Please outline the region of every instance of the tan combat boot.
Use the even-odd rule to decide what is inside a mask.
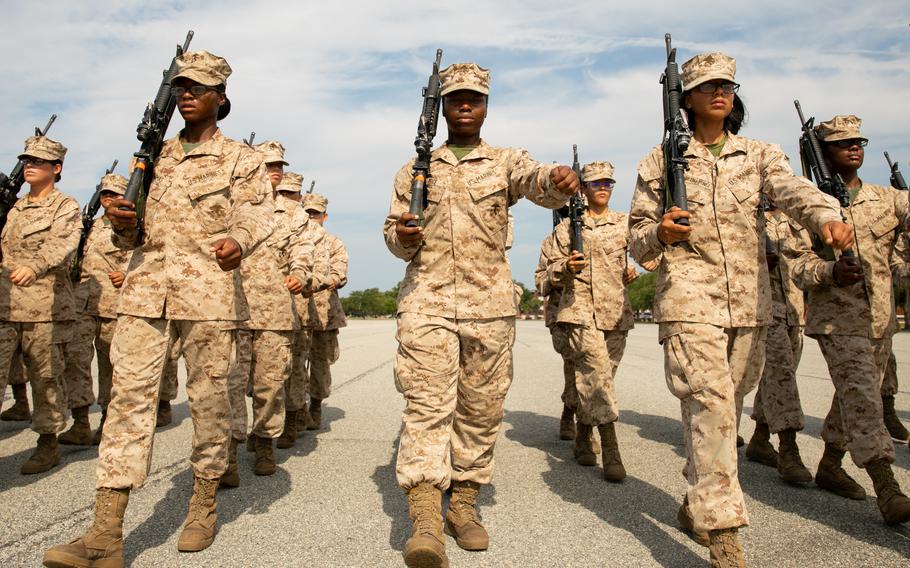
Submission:
[[[618,482],[626,477],[626,471],[622,462],[615,429],[615,422],[599,425],[598,430],[601,441],[604,478],[608,481],[613,482]]]
[[[321,428],[322,406],[322,399],[311,398],[310,399],[308,412],[309,418],[306,430],[317,430]]]
[[[796,429],[787,429],[778,433],[779,443],[779,452],[777,466],[778,473],[780,478],[787,483],[800,484],[806,484],[812,481],[813,477],[802,461],[796,439]]]
[[[910,518],[910,498],[904,495],[894,477],[890,463],[885,458],[879,458],[868,464],[866,470],[872,479],[877,498],[877,503],[886,524],[892,525],[907,522]]]
[[[251,431],[248,435],[245,446],[247,452],[255,452],[255,436]]]
[[[889,435],[894,439],[902,441],[907,441],[910,436],[910,432],[904,427],[896,413],[895,406],[895,397],[892,395],[882,397],[884,416],[884,422]]]
[[[65,445],[74,445],[87,446],[92,445],[93,437],[89,421],[89,405],[71,409],[74,421],[70,429],[58,436],[58,443]]]
[[[14,404],[9,408],[0,414],[0,420],[7,421],[29,421],[31,418],[27,392],[27,384],[20,384],[12,385]]]
[[[296,426],[298,434],[302,433],[307,430],[307,426],[310,420],[307,405],[303,405],[305,406],[297,412],[297,421]]]
[[[857,500],[863,500],[866,496],[865,490],[853,479],[846,472],[841,465],[845,452],[826,442],[824,453],[818,466],[815,478],[815,484],[819,487],[846,498]]]
[[[286,449],[294,446],[298,435],[298,416],[301,412],[305,413],[305,411],[286,411],[285,415],[284,428],[283,432],[277,440],[277,447],[281,449]]]
[[[770,433],[768,424],[765,422],[757,422],[754,433],[748,444],[745,454],[748,460],[762,464],[771,467],[778,467],[778,453],[770,442]]]
[[[54,546],[45,552],[42,563],[49,568],[120,568],[124,567],[122,529],[123,519],[129,496],[130,489],[119,489],[101,488],[97,490],[94,511],[94,522],[83,536],[66,544]]]
[[[101,440],[103,433],[103,427],[106,421],[107,413],[107,407],[102,407],[100,420],[99,425],[93,436],[92,441],[92,445],[100,445]]]
[[[708,547],[710,541],[708,533],[696,531],[694,527],[694,522],[689,514],[687,496],[686,496],[677,513],[677,519],[681,529],[695,542],[701,546]]]
[[[273,475],[276,470],[276,464],[273,446],[273,439],[264,437],[256,436],[255,458],[254,473],[260,476],[266,476]]]
[[[219,481],[194,478],[193,494],[190,500],[188,514],[182,531],[178,538],[177,549],[181,552],[196,552],[208,548],[213,542],[215,537],[217,517],[216,492]]]
[[[449,564],[446,554],[442,526],[441,503],[441,491],[429,483],[422,483],[412,488],[408,492],[409,516],[412,521],[412,534],[405,544],[403,553],[405,564],[410,568],[448,568]]]
[[[219,480],[219,487],[234,488],[239,486],[240,482],[237,458],[238,442],[239,441],[231,436],[228,452],[228,468]]]
[[[595,466],[598,462],[595,454],[592,450],[591,438],[594,427],[578,422],[577,426],[574,450],[574,456],[578,464],[585,466]]]
[[[35,474],[45,472],[49,470],[60,462],[60,451],[57,440],[56,434],[40,434],[38,439],[36,448],[34,452],[22,465],[20,471],[22,475]]]
[[[709,542],[708,546],[710,555],[710,568],[747,568],[744,552],[738,540],[738,533],[736,528],[713,530],[709,532]]]
[[[560,420],[559,437],[562,440],[575,440],[576,432],[574,418],[574,410],[569,407],[564,405]]]
[[[474,551],[486,550],[489,546],[489,537],[487,532],[480,522],[476,508],[476,501],[480,486],[477,482],[465,481],[455,481],[452,485],[452,490],[450,502],[445,518],[445,533],[455,538],[459,547],[465,550]]]
[[[164,400],[160,400],[158,406],[156,417],[156,429],[170,425],[172,422],[172,411],[170,401]]]

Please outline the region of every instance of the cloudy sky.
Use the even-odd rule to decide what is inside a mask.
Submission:
[[[846,112],[862,116],[864,133],[871,139],[862,178],[879,184],[889,181],[881,151],[888,150],[910,178],[910,11],[893,1],[656,2],[578,1],[561,6],[551,1],[498,1],[458,3],[336,1],[295,3],[259,0],[86,2],[7,2],[0,45],[3,92],[0,96],[0,170],[9,172],[27,134],[54,112],[60,116],[50,135],[69,147],[61,188],[84,203],[114,157],[125,163],[138,146],[134,130],[174,51],[189,29],[196,31],[192,46],[226,57],[235,71],[227,83],[234,110],[221,126],[227,135],[239,139],[256,130],[257,138],[283,141],[292,170],[305,174],[330,201],[328,226],[346,242],[351,259],[349,291],[371,287],[388,289],[403,276],[404,264],[387,253],[380,234],[395,171],[411,157],[423,88],[437,47],[444,49],[443,64],[472,60],[492,70],[492,90],[484,137],[492,145],[525,147],[540,161],[570,162],[572,143],[578,143],[581,161],[609,160],[616,166],[618,186],[611,205],[627,212],[639,159],[660,140],[662,116],[659,79],[665,60],[663,33],[672,32],[681,62],[698,52],[721,50],[737,58],[741,94],[751,115],[742,134],[782,145],[794,157],[799,130],[792,99],[799,98],[806,112],[822,119]],[[516,208],[516,243],[511,254],[515,278],[530,285],[540,242],[550,229],[550,212],[523,201]],[[445,126],[441,123],[436,143],[445,141]],[[170,134],[180,126],[177,114]]]

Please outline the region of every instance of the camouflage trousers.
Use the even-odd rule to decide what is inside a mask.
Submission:
[[[898,391],[897,365],[895,356],[892,350],[889,354],[889,356],[880,393],[882,397],[891,396],[895,396]]]
[[[627,331],[600,330],[593,326],[568,325],[568,340],[571,358],[575,371],[574,379],[578,400],[576,416],[579,423],[596,426],[616,421],[619,414],[619,409],[615,394],[614,377],[625,348]]]
[[[858,467],[863,468],[875,459],[884,458],[893,463],[895,455],[893,443],[884,425],[883,408],[880,391],[891,348],[891,336],[878,340],[860,336],[830,335],[820,335],[816,338],[826,361],[835,390],[831,407],[825,419],[821,434],[823,440],[842,450],[849,450],[852,459]]]
[[[574,411],[578,406],[578,395],[575,383],[575,367],[570,355],[567,329],[564,324],[554,323],[549,329],[554,350],[560,355],[563,361],[564,387],[561,399],[564,405]]]
[[[31,386],[33,406],[31,429],[40,434],[56,434],[64,429],[66,422],[66,398],[61,377],[64,369],[63,344],[69,340],[70,322],[18,322],[0,321],[0,368],[10,369],[20,355],[25,368],[25,374]],[[0,376],[0,393],[5,393],[8,376]]]
[[[494,447],[502,422],[504,401],[513,377],[512,351],[515,335],[515,317],[474,320],[456,320],[414,313],[403,313],[398,316],[396,337],[399,343],[395,366],[395,385],[405,400],[396,470],[398,485],[407,490],[425,481],[445,491],[452,480],[489,484],[494,468]]]
[[[109,403],[112,377],[112,367],[110,361],[110,344],[116,328],[116,319],[104,318],[79,313],[72,325],[71,339],[63,345],[64,351],[65,367],[63,375],[63,381],[69,409],[92,405],[95,401],[93,390],[92,362],[97,352],[98,368],[98,404],[103,407]]]
[[[171,401],[176,400],[178,393],[178,362],[181,350],[180,345],[180,338],[171,347],[170,353],[165,361],[164,373],[162,377],[159,393],[160,400]]]
[[[340,353],[338,338],[339,332],[337,329],[324,331],[318,330],[312,331],[309,353],[309,397],[321,400],[328,398],[331,392],[331,384],[332,380],[330,367],[338,360]]]
[[[112,396],[102,437],[97,468],[97,488],[139,488],[144,484],[150,467],[160,385],[172,349],[179,340],[179,348],[186,362],[187,374],[186,386],[194,431],[191,461],[195,477],[211,480],[219,479],[227,468],[227,449],[230,432],[231,409],[227,386],[229,376],[235,361],[236,329],[225,329],[232,323],[201,321],[172,321],[122,315],[118,321],[118,329],[111,348],[111,356],[114,367]]]
[[[252,435],[264,438],[278,438],[284,430],[285,400],[285,383],[290,374],[292,366],[291,344],[294,331],[240,330],[237,345],[237,364],[229,379],[229,386],[232,416],[232,437],[241,441],[246,439],[247,416],[246,403],[244,396],[249,377],[252,377],[252,400],[253,416]]]
[[[24,363],[22,359],[21,352],[17,352],[13,357],[9,370],[8,381],[6,382],[10,385],[28,384],[28,380]]]
[[[666,381],[670,392],[681,401],[681,415],[687,458],[684,473],[688,483],[687,496],[688,508],[696,531],[705,531],[744,526],[749,522],[739,478],[736,448],[736,389],[757,366],[759,375],[764,356],[765,327],[727,329],[707,324],[674,322],[660,324],[660,337],[664,348]]]
[[[312,330],[308,328],[293,332],[291,344],[292,358],[292,367],[289,379],[285,383],[285,406],[287,411],[298,411],[306,408],[306,400],[309,382],[309,375],[307,367],[309,354]]]
[[[766,360],[758,388],[754,398],[752,418],[758,422],[766,422],[771,432],[776,434],[784,430],[802,430],[804,426],[804,416],[801,406],[797,383],[796,372],[801,357],[802,345],[802,326],[788,326],[785,320],[776,319],[768,329],[766,344]]]

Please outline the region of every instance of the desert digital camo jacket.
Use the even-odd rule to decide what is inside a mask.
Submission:
[[[110,272],[127,272],[131,251],[123,250],[112,243],[113,229],[107,218],[102,217],[95,220],[86,242],[80,281],[75,287],[76,305],[78,313],[112,319],[116,319],[120,290],[115,288],[109,277]]]

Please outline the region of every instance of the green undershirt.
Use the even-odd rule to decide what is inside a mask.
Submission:
[[[848,189],[849,202],[852,204],[859,192],[862,188],[862,182],[860,182],[860,185],[854,188],[852,188]]]
[[[459,161],[472,152],[477,146],[464,146],[448,145],[448,147]]]
[[[711,144],[705,144],[706,147],[711,153],[715,158],[719,157],[722,151],[726,141],[726,133],[722,139],[718,142]]]
[[[202,144],[202,142],[195,143],[191,143],[183,142],[182,145],[183,151],[185,155],[188,154]]]

